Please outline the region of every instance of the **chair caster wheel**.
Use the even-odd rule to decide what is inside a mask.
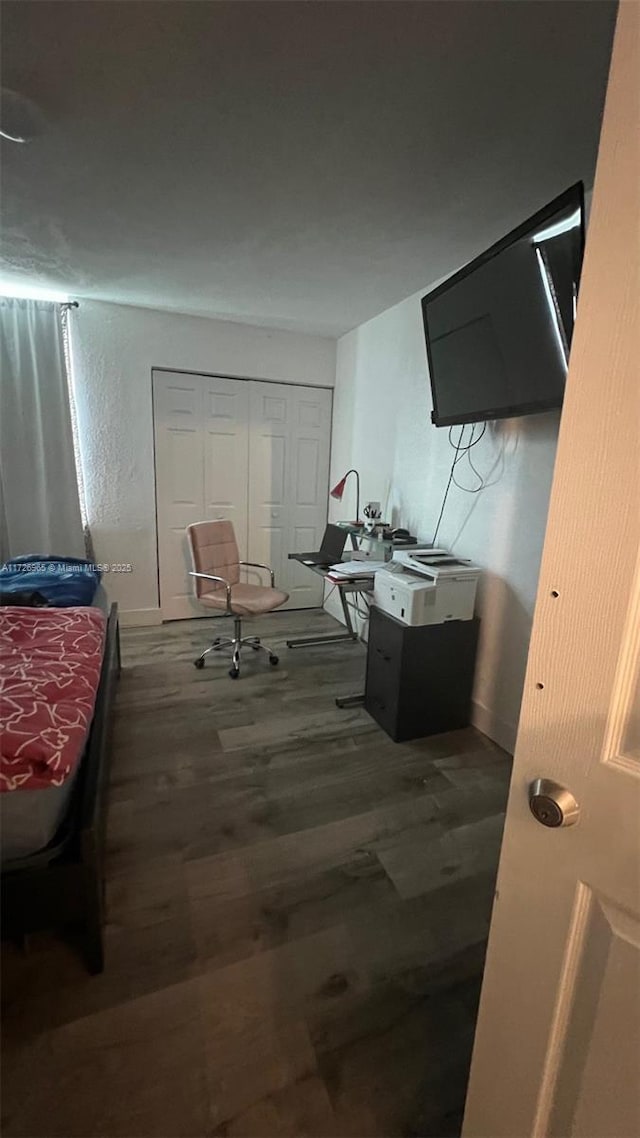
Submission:
[[[232,667],[229,671],[229,673],[228,673],[231,678],[236,679],[239,677],[239,669],[237,668]]]
[[[205,663],[204,659],[198,659],[194,661],[194,665],[197,669],[201,669],[204,668]]]
[[[279,662],[279,658],[276,654],[271,654],[269,657],[269,661],[272,666],[277,666]]]
[[[250,645],[253,650],[255,651],[259,651],[260,649],[260,643],[258,642]]]

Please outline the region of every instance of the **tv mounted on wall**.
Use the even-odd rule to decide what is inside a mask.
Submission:
[[[421,299],[433,404],[432,421],[438,427],[532,414],[561,407],[573,330],[584,245],[584,192],[582,183],[578,183]]]

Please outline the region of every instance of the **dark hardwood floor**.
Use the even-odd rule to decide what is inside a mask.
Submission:
[[[247,653],[240,681],[229,679],[226,660],[215,656],[198,672],[191,661],[211,636],[211,621],[194,621],[123,632],[123,669],[117,704],[108,834],[106,972],[88,977],[73,945],[55,934],[33,936],[25,953],[6,946],[3,952],[3,1109],[5,1138],[174,1138],[228,1136],[391,1138],[396,1135],[448,1137],[459,1132],[510,769],[510,757],[473,729],[404,744],[392,744],[362,709],[337,710],[333,697],[362,688],[365,650],[357,643],[287,651],[286,637],[334,627],[330,616],[316,611],[273,614],[253,622],[251,630],[278,648],[281,664],[272,669],[262,654]]]

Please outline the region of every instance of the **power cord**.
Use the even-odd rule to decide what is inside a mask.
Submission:
[[[486,423],[485,421],[478,436],[475,437],[476,424],[472,424],[470,440],[465,446],[459,446],[454,462],[454,467],[466,457],[470,467],[473,473],[478,480],[478,485],[474,487],[468,487],[457,481],[454,474],[453,482],[457,488],[467,493],[478,493],[486,486],[482,476],[476,468],[471,457],[471,449],[480,442],[486,432]],[[454,445],[451,438],[451,428],[449,434],[450,445]]]
[[[450,488],[453,481],[454,471],[462,440],[464,429],[464,424],[461,428],[457,446],[455,448],[455,454],[452,463],[446,488],[444,494],[441,506],[431,545],[435,547],[440,526],[444,512]],[[451,427],[449,433],[449,440],[451,443]]]
[[[485,421],[479,434],[475,438],[476,424],[471,424],[471,434],[468,443],[463,446],[462,442],[466,425],[462,424],[457,443],[454,443],[452,437],[453,427],[449,427],[449,442],[455,451],[441,506],[432,541],[432,546],[436,545],[437,538],[449,493],[452,484],[467,493],[479,493],[485,486],[483,479],[475,467],[470,455],[471,449],[477,445],[485,435],[487,425]],[[477,487],[469,488],[458,482],[455,477],[455,466],[466,457],[470,466],[480,483]]]

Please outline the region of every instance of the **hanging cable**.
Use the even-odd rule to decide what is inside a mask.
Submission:
[[[460,448],[464,431],[464,424],[461,428],[457,446],[455,448],[455,454],[452,463],[446,488],[444,494],[439,515],[432,540],[431,545],[435,547],[438,534],[449,492],[454,476],[454,471]],[[449,439],[451,442],[451,427],[449,433]]]
[[[478,480],[478,485],[473,487],[469,487],[458,481],[454,475],[453,481],[455,486],[463,492],[475,494],[480,492],[485,486],[484,480],[482,476],[475,466],[470,452],[483,438],[486,431],[486,423],[485,421],[478,436],[475,437],[476,424],[472,425],[470,440],[467,444],[458,448],[460,453],[456,455],[454,467],[465,458],[466,458],[472,472]]]
[[[450,445],[454,448],[454,455],[445,492],[443,498],[431,545],[435,547],[449,492],[452,484],[462,491],[468,493],[476,494],[485,488],[484,480],[474,464],[470,453],[473,447],[477,446],[486,433],[487,423],[483,422],[479,435],[475,435],[477,424],[471,424],[471,431],[468,442],[463,444],[463,440],[466,424],[462,424],[457,442],[453,441],[453,427],[449,428],[448,436]],[[476,487],[468,487],[459,482],[455,476],[456,467],[466,457],[472,471],[479,483]]]

